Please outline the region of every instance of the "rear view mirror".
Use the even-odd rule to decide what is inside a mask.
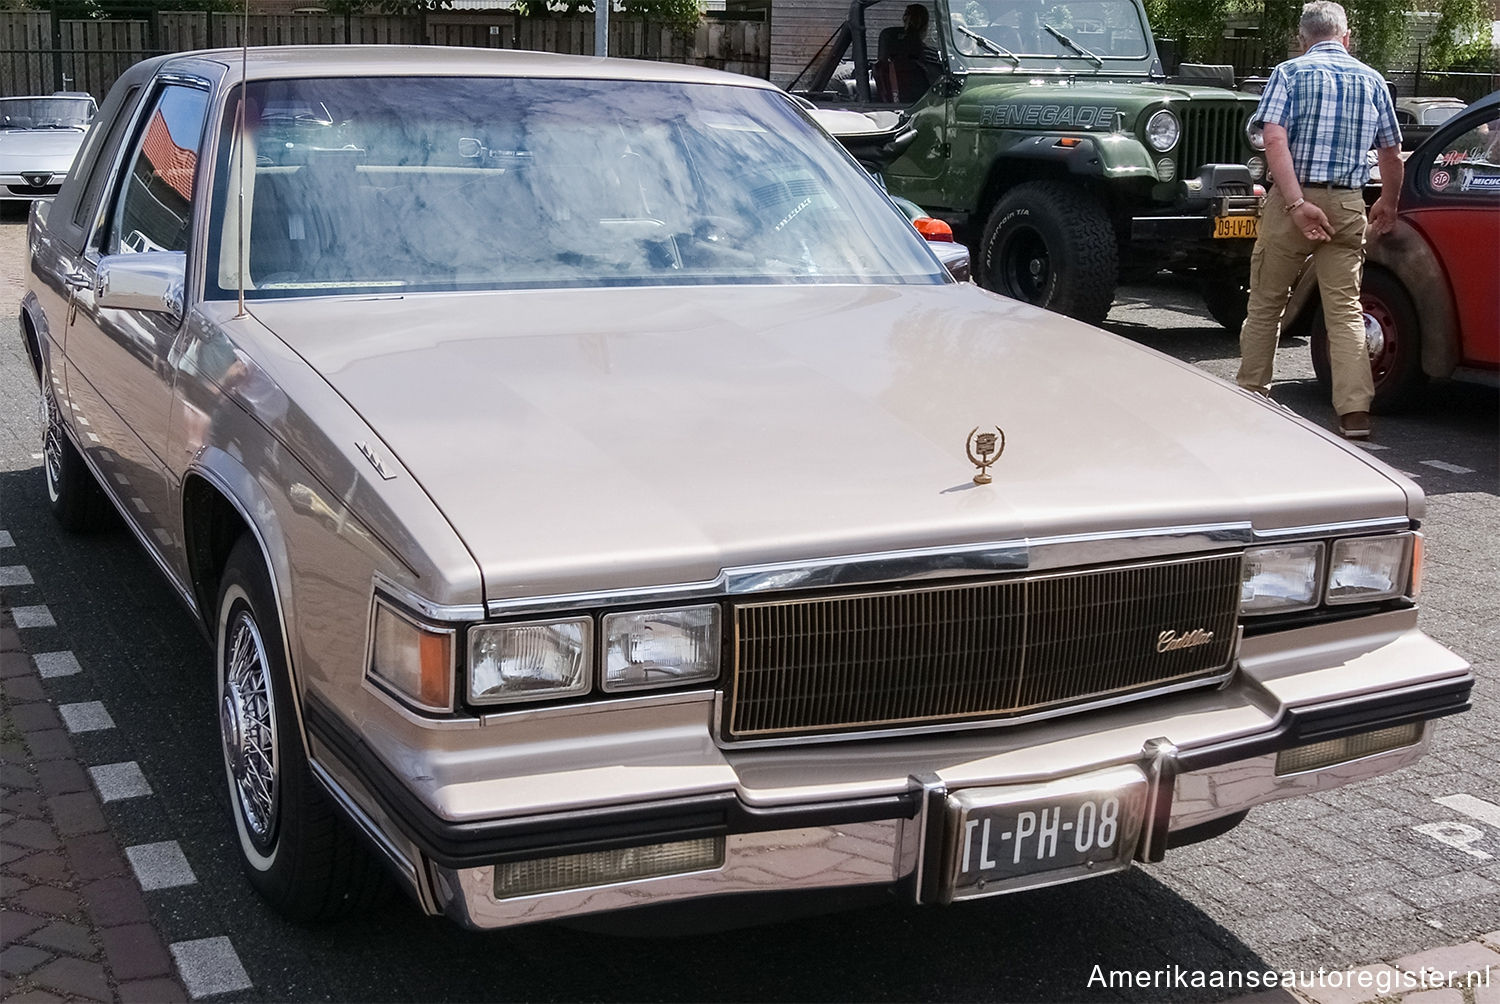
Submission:
[[[100,260],[97,270],[97,303],[102,308],[107,308],[169,314],[178,317],[182,316],[186,260],[186,253],[170,251],[150,251],[142,253],[127,253],[108,256]]]

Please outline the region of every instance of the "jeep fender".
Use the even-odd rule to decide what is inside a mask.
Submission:
[[[1429,377],[1446,378],[1452,374],[1461,358],[1456,312],[1445,271],[1430,246],[1417,229],[1405,220],[1398,220],[1392,232],[1367,242],[1366,264],[1384,268],[1398,279],[1411,299],[1421,323],[1421,361],[1423,370]],[[1305,267],[1294,289],[1285,313],[1284,330],[1306,335],[1318,300],[1318,287],[1313,269]]]

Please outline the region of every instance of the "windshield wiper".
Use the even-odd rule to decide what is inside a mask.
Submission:
[[[1088,49],[1075,42],[1050,24],[1042,22],[1041,27],[1065,46],[1088,59],[1097,68],[1102,68],[1103,63],[1100,57]]]
[[[953,28],[973,40],[993,54],[1008,58],[1018,67],[1022,61],[1015,54],[982,35],[962,25],[954,24]]]

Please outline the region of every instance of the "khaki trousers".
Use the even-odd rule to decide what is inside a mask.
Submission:
[[[1333,404],[1338,415],[1368,411],[1373,397],[1373,385],[1359,299],[1366,223],[1363,192],[1306,185],[1302,196],[1325,212],[1332,230],[1332,239],[1322,243],[1308,239],[1285,209],[1285,201],[1274,187],[1268,195],[1252,257],[1247,317],[1240,332],[1241,362],[1236,381],[1242,388],[1268,394],[1281,322],[1293,286],[1306,258],[1310,253],[1321,296],[1328,338]]]

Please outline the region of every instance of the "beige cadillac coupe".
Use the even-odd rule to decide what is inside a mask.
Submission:
[[[425,910],[481,929],[639,907],[840,903],[869,894],[937,904],[1102,875],[1230,829],[1255,805],[1385,773],[1423,756],[1433,719],[1467,707],[1470,668],[1417,629],[1423,496],[1408,479],[1269,403],[1096,329],[955,282],[870,178],[785,95],[758,80],[671,65],[484,51],[339,47],[188,53],[142,62],[118,82],[56,202],[34,209],[23,330],[46,404],[45,488],[62,523],[82,529],[112,502],[214,643],[228,805],[251,882],[289,916],[316,919],[365,902],[390,870]]]

